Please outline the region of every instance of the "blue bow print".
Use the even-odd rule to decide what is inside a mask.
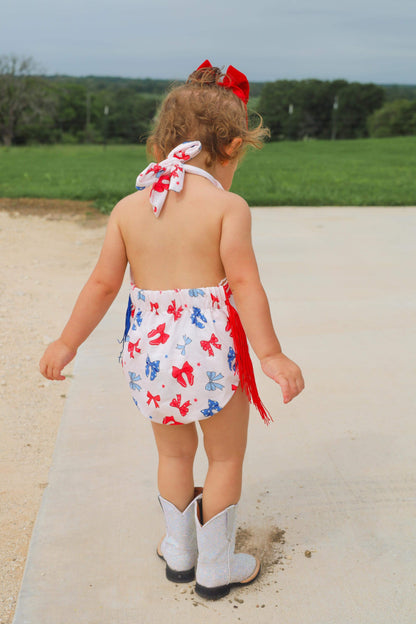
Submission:
[[[135,375],[134,372],[129,372],[130,381],[129,382],[129,387],[133,390],[141,391],[141,388],[137,382],[141,380],[141,376],[139,374]]]
[[[189,294],[191,297],[204,296],[205,296],[205,292],[201,289],[189,289]]]
[[[218,402],[210,399],[208,401],[208,408],[200,411],[202,414],[207,417],[214,415],[214,411],[218,411],[217,412],[221,410],[221,408]]]
[[[141,326],[143,320],[142,315],[142,311],[140,310],[138,310],[134,319],[132,327],[132,331],[134,331],[139,327]]]
[[[150,371],[150,380],[153,381],[156,377],[156,376],[160,369],[160,360],[155,361],[151,361],[148,355],[147,354],[145,373],[148,378],[149,374]]]
[[[175,348],[181,350],[181,355],[185,356],[186,355],[186,351],[185,351],[188,344],[192,343],[192,340],[188,337],[185,335],[183,335],[184,344],[182,345],[178,344]]]
[[[231,347],[229,347],[228,356],[227,355],[228,363],[230,371],[234,371],[235,373],[236,367],[236,361],[235,363],[236,355],[234,349]]]
[[[207,320],[200,310],[200,308],[194,306],[193,308],[193,312],[191,316],[191,322],[197,326],[197,327],[202,329],[206,327],[205,326],[201,321],[205,322],[206,324]]]
[[[224,386],[223,384],[217,383],[218,380],[223,379],[224,376],[220,373],[217,374],[215,371],[206,371],[207,377],[208,375],[208,380],[209,380],[205,387],[206,390],[211,391],[215,391],[216,389],[223,390]]]

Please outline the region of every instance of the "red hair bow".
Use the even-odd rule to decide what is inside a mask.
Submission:
[[[249,83],[247,77],[241,72],[231,65],[226,69],[226,74],[222,80],[218,84],[224,88],[231,89],[236,96],[243,101],[246,106],[249,98]],[[201,69],[212,68],[212,65],[209,60],[205,60],[197,69],[196,71]]]

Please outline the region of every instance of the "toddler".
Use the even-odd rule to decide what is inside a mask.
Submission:
[[[260,280],[251,240],[251,219],[248,204],[239,196],[229,191],[237,165],[248,146],[260,147],[267,133],[261,121],[257,127],[249,129],[247,111],[249,84],[243,73],[230,66],[225,74],[206,61],[180,86],[173,88],[163,102],[147,147],[157,162],[149,165],[137,178],[137,191],[121,200],[112,211],[98,263],[79,296],[69,320],[60,337],[47,348],[40,362],[40,370],[47,379],[63,380],[62,371],[105,314],[121,287],[127,264],[130,268],[131,285],[121,361],[135,405],[151,422],[158,451],[158,476],[159,500],[165,517],[166,534],[157,548],[158,555],[166,562],[166,577],[173,582],[190,582],[196,577],[195,592],[206,599],[216,599],[228,594],[231,586],[248,584],[258,576],[261,562],[249,554],[234,554],[237,504],[240,500],[250,401],[255,405],[267,424],[271,419],[257,392],[246,336],[261,364],[263,372],[279,384],[286,404],[303,390],[304,384],[300,368],[283,354],[272,324],[268,301]],[[196,423],[201,427],[209,467],[203,489],[194,487],[193,464],[198,442]]]

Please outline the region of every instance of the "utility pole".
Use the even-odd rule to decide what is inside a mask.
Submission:
[[[338,97],[337,94],[334,98],[333,106],[332,119],[332,127],[331,140],[335,140],[336,139],[337,127],[337,114],[339,103]]]
[[[105,104],[104,109],[104,133],[103,131],[104,137],[104,148],[105,148],[107,143],[108,125],[109,106]]]
[[[288,107],[289,120],[288,121],[286,134],[286,138],[293,139],[293,120],[292,116],[294,112],[294,106],[291,102]]]
[[[91,95],[90,91],[87,90],[86,97],[86,115],[85,136],[85,142],[89,142],[90,128],[91,105]]]

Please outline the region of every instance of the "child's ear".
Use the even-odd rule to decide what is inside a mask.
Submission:
[[[156,162],[159,162],[163,160],[163,156],[160,150],[161,149],[157,147],[159,146],[153,145],[152,148],[152,155]]]
[[[242,138],[240,137],[236,137],[225,147],[225,151],[228,156],[232,159],[234,158],[236,154],[239,150],[243,142]]]

